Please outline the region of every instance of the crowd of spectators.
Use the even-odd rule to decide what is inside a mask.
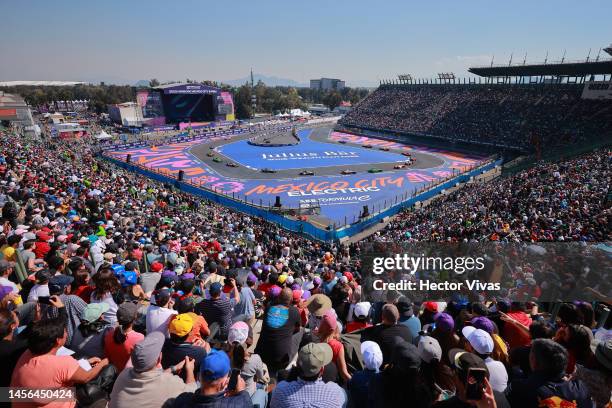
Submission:
[[[398,240],[463,242],[472,241],[545,242],[565,242],[572,241],[603,242],[612,239],[610,227],[612,223],[612,214],[609,197],[612,174],[612,151],[603,149],[575,158],[555,163],[542,163],[509,177],[495,179],[489,182],[475,182],[433,200],[429,205],[401,213],[372,239],[388,241]]]
[[[434,136],[450,140],[482,144],[532,151],[538,145],[540,149],[579,142],[595,137],[610,137],[612,133],[612,103],[608,100],[590,100],[581,98],[583,85],[511,85],[491,84],[487,85],[426,85],[382,86],[370,95],[338,122],[342,125],[365,129]]]
[[[78,406],[143,407],[419,407],[516,406],[603,407],[609,404],[612,384],[612,335],[600,317],[605,309],[589,303],[564,303],[557,314],[533,304],[490,299],[479,303],[458,299],[447,302],[417,302],[389,291],[384,301],[370,302],[362,296],[360,245],[323,244],[282,230],[278,226],[184,194],[170,187],[124,171],[92,156],[91,140],[36,142],[14,131],[0,130],[0,202],[2,221],[0,236],[0,387],[76,387]],[[499,195],[502,208],[481,199],[482,209],[475,203],[475,229],[466,228],[465,222],[433,228],[440,236],[415,228],[409,214],[375,239],[404,237],[428,240],[491,237],[479,224],[494,228],[507,222],[512,233],[498,235],[523,240],[555,238],[597,240],[609,239],[609,215],[601,205],[609,180],[609,152],[600,152],[546,169],[549,179],[533,180],[538,173],[522,173],[514,184],[531,183],[520,195]],[[76,401],[40,401],[22,406],[74,407]],[[20,280],[17,263],[25,269],[26,276]]]

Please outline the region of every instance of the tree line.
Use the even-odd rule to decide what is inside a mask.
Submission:
[[[296,109],[306,110],[310,104],[322,104],[327,106],[332,110],[338,106],[344,101],[356,104],[368,94],[369,90],[362,88],[346,88],[336,91],[315,90],[308,88],[282,87],[284,86],[269,87],[260,81],[253,86],[249,83],[236,87],[212,81],[198,81],[196,82],[218,87],[233,93],[236,117],[240,119],[244,119],[252,117],[254,113],[276,113]],[[81,84],[69,86],[27,86],[23,85],[1,88],[7,93],[20,94],[31,107],[42,106],[55,101],[78,100],[89,100],[89,110],[98,113],[107,112],[107,105],[131,101],[135,101],[136,93],[139,88],[128,85],[114,85],[102,83],[98,84]],[[156,79],[151,79],[150,86],[159,86],[160,82]],[[253,112],[252,98],[255,93],[255,112]],[[188,80],[189,83],[195,83],[195,80]]]

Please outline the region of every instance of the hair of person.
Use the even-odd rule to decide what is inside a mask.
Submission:
[[[71,272],[74,276],[75,274],[81,267],[84,263],[83,259],[76,257],[78,258],[75,258],[71,259],[67,266],[67,267]]]
[[[278,297],[278,304],[284,306],[290,306],[292,302],[292,293],[291,289],[287,288],[283,288],[281,291],[280,295]]]
[[[28,240],[24,242],[23,246],[24,250],[27,250],[33,248],[35,245],[35,240]]]
[[[61,268],[64,264],[64,259],[58,256],[54,255],[47,260],[48,265],[50,269],[57,270]]]
[[[0,309],[0,339],[3,339],[11,333],[11,329],[10,326],[16,321],[12,312],[6,309]]]
[[[562,375],[565,371],[568,363],[568,352],[562,345],[550,339],[537,339],[532,342],[531,349],[531,353],[536,364],[535,371],[540,371],[551,377]]]
[[[540,338],[545,338],[552,339],[554,335],[554,330],[552,326],[547,322],[543,320],[535,320],[529,327],[529,332],[532,340]]]
[[[526,307],[525,303],[515,301],[511,303],[510,310],[513,311],[519,311],[524,312],[526,311]]]
[[[589,358],[592,354],[591,346],[592,334],[587,326],[579,325],[569,325],[568,328],[570,336],[566,346],[573,351],[575,356],[578,361],[583,361]]]
[[[75,254],[78,256],[84,256],[88,248],[85,248],[85,247],[81,245],[76,249]]]
[[[96,288],[94,295],[98,300],[102,299],[107,292],[113,294],[121,290],[120,284],[116,276],[114,275],[114,271],[109,267],[103,267],[93,276],[93,280]]]
[[[19,235],[10,235],[7,240],[7,244],[10,246],[12,246],[19,243],[21,241],[22,237]]]
[[[589,328],[593,328],[595,321],[595,313],[593,307],[590,303],[584,302],[580,302],[577,306],[579,316],[582,324]]]
[[[65,332],[64,319],[53,318],[51,319],[44,319],[34,323],[31,328],[28,338],[28,349],[35,355],[40,355],[45,354],[52,350],[56,344],[57,340],[62,338]]]
[[[195,280],[193,279],[185,279],[181,281],[180,285],[180,289],[186,294],[192,293],[193,290],[195,286]]]
[[[93,322],[82,321],[78,327],[78,328],[83,337],[86,338],[90,336],[98,333],[109,324],[103,320],[97,320]]]
[[[175,334],[171,333],[170,334],[170,338],[173,342],[178,343],[182,343],[186,341],[189,335],[189,333],[183,336],[179,336]]]
[[[557,315],[560,320],[564,323],[568,325],[573,324],[580,324],[581,322],[580,316],[577,308],[575,304],[569,303],[562,303],[560,307]]]
[[[232,363],[234,368],[242,369],[246,361],[247,355],[247,351],[245,345],[237,343],[232,344]]]

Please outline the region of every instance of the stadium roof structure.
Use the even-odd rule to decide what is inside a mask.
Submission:
[[[70,86],[82,84],[85,84],[85,82],[69,81],[4,81],[0,83],[0,87],[21,86]]]
[[[469,72],[482,77],[528,77],[551,76],[576,77],[583,77],[591,75],[607,75],[612,74],[612,59],[608,60],[598,60],[590,61],[529,64],[496,66],[474,67],[468,69]]]

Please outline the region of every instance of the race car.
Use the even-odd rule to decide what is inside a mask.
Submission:
[[[403,152],[402,155],[409,157],[411,157],[411,153],[409,152]]]
[[[261,169],[261,172],[266,173],[276,173],[276,170],[275,170],[268,168],[265,168]]]
[[[378,150],[385,151],[389,151],[389,148],[387,147],[382,147]]]
[[[371,148],[369,149],[373,148],[373,146],[369,144],[364,144],[363,147],[366,148]]]
[[[348,142],[344,140],[339,140],[338,143],[342,144],[346,144]]]
[[[345,175],[349,175],[356,174],[356,171],[348,169],[344,170],[343,171],[342,169],[341,174]]]
[[[228,162],[227,164],[226,162],[226,166],[231,167],[238,167],[238,164],[232,162]]]
[[[383,171],[382,169],[376,168],[372,168],[367,171],[370,173],[379,173]]]
[[[397,164],[392,168],[397,169],[402,169],[406,167],[406,164]]]
[[[214,157],[213,160],[213,162],[218,163],[222,163],[222,160],[218,157]]]
[[[214,153],[212,152],[210,152],[206,154],[208,155],[206,156],[210,157],[214,157]]]
[[[301,176],[313,176],[315,173],[313,171],[305,170],[301,172],[298,174]]]

